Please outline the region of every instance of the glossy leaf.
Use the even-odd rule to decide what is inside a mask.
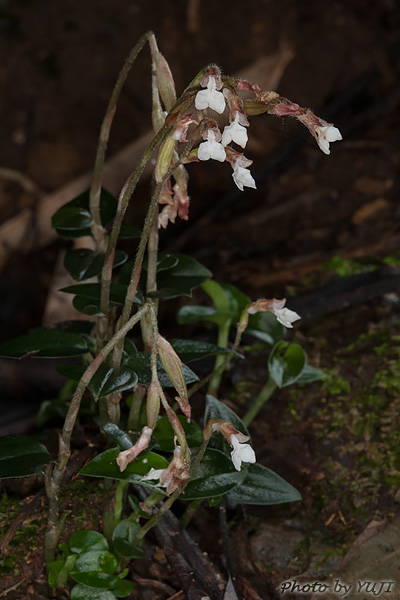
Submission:
[[[134,370],[138,377],[138,382],[146,386],[150,385],[152,377],[151,375],[150,354],[145,352],[135,352],[124,358],[124,365]],[[159,380],[162,387],[174,387],[163,367],[158,357],[157,360],[157,368]],[[182,364],[182,369],[183,375],[187,384],[195,382],[199,380],[198,376],[186,365]]]
[[[78,296],[92,301],[92,305],[99,307],[100,302],[101,286],[99,283],[87,283],[85,284],[78,284],[66,287],[59,290],[67,293],[74,294]],[[110,289],[110,306],[116,306],[124,304],[127,289],[126,286],[119,284],[111,284]],[[135,302],[140,299],[135,298]]]
[[[88,387],[95,399],[102,398],[114,393],[119,393],[132,388],[136,385],[138,378],[136,374],[132,369],[125,367],[115,369],[103,363],[100,366],[91,380]]]
[[[168,418],[165,416],[159,419],[153,433],[154,437],[157,441],[159,449],[163,451],[174,451],[174,431]],[[203,440],[202,429],[193,421],[187,423],[186,418],[180,414],[178,418],[183,428],[189,447],[197,447],[201,445]]]
[[[113,574],[117,567],[117,559],[111,552],[103,550],[94,550],[90,550],[80,554],[75,564],[75,571],[82,572],[89,572],[98,571],[109,574]]]
[[[251,335],[271,345],[272,345],[284,338],[286,334],[286,329],[282,324],[278,322],[275,316],[270,312],[261,312],[254,315],[250,315],[248,326],[246,330],[246,334]]]
[[[222,354],[229,354],[230,350],[225,348],[219,347],[213,344],[207,342],[203,342],[186,339],[169,339],[170,343],[183,362],[190,362],[202,359],[204,357]]]
[[[161,489],[149,481],[142,482],[141,479],[152,468],[157,470],[164,469],[168,466],[168,461],[163,457],[152,452],[142,453],[138,458],[131,462],[122,473],[116,463],[116,459],[120,451],[118,447],[106,451],[96,457],[83,468],[80,473],[86,475],[124,481],[128,481],[132,483],[144,485],[152,489]]]
[[[71,591],[71,600],[115,600],[116,596],[111,591],[94,588],[83,585],[78,584],[73,587]]]
[[[128,519],[124,519],[118,523],[113,532],[112,539],[114,550],[118,552],[122,556],[129,558],[139,558],[143,556],[143,551],[134,545],[137,533],[141,529],[141,525],[138,523]]]
[[[126,433],[115,424],[113,423],[108,423],[103,426],[104,432],[111,437],[118,443],[119,447],[123,450],[129,449],[133,444],[131,439],[127,433]]]
[[[206,402],[204,420],[205,424],[211,419],[216,418],[220,419],[233,425],[237,429],[245,435],[249,435],[247,427],[234,411],[221,401],[209,394],[206,397]],[[210,441],[210,445],[221,450],[228,447],[228,445],[223,435],[216,431],[212,436]]]
[[[199,467],[192,478],[189,482],[180,498],[187,500],[215,497],[224,495],[244,481],[247,473],[246,469],[237,472],[231,461],[224,453],[212,448],[207,448]],[[195,458],[195,453],[193,459]]]
[[[85,585],[89,587],[101,589],[110,590],[119,582],[117,576],[97,571],[79,572],[74,571],[69,575],[74,581],[80,584]]]
[[[62,237],[74,238],[91,235],[90,227],[93,222],[89,210],[89,189],[59,209],[54,215],[52,219],[52,225]],[[117,200],[108,192],[104,189],[101,189],[100,208],[101,219],[103,226],[108,225],[115,217],[117,206]]]
[[[171,269],[179,263],[179,259],[176,255],[172,254],[158,253],[157,260],[157,273]],[[147,268],[148,261],[146,256],[143,262],[143,269],[147,271],[148,267]]]
[[[198,322],[200,321],[221,324],[230,318],[229,313],[224,313],[218,312],[215,308],[206,306],[196,305],[191,305],[187,306],[184,306],[179,309],[177,313],[177,322],[184,325]]]
[[[250,298],[244,294],[235,286],[231,284],[222,284],[210,279],[202,285],[202,289],[209,295],[215,307],[219,313],[225,313],[229,314],[230,318],[236,322],[239,320],[240,315],[244,309],[250,302]]]
[[[51,458],[45,446],[39,442],[26,436],[20,435],[9,435],[0,437],[0,479],[8,478],[21,477],[32,475],[41,474],[43,465],[50,461]]]
[[[258,505],[270,505],[301,500],[301,494],[293,487],[274,472],[259,464],[257,463],[249,465],[245,481],[228,494],[228,498],[234,502]]]
[[[37,328],[22,336],[15,338],[0,345],[0,356],[11,358],[21,358],[29,355],[37,357],[54,358],[76,356],[84,354],[89,351],[89,340],[87,336],[76,333],[72,333],[56,328],[51,329],[45,328]]]
[[[83,248],[81,249],[74,249],[67,252],[65,256],[64,263],[65,268],[75,280],[80,281],[94,277],[100,274],[103,267],[105,255],[94,252],[93,250]],[[127,260],[127,254],[119,250],[116,250],[113,266],[114,268],[119,266]]]
[[[285,387],[294,383],[299,379],[306,365],[307,360],[306,353],[299,345],[281,341],[277,343],[273,348],[269,357],[268,366],[270,375],[279,388]]]
[[[317,368],[310,365],[306,364],[301,374],[295,383],[309,384],[326,379],[327,376],[325,372]]]
[[[105,537],[100,533],[94,530],[84,529],[86,530],[80,530],[72,534],[69,541],[69,546],[70,550],[74,553],[79,554],[86,552],[90,550],[108,550],[108,543]]]
[[[118,582],[112,589],[113,594],[118,598],[123,598],[131,594],[132,594],[134,588],[133,584],[129,581],[123,580],[125,581],[119,580]],[[138,558],[142,558],[144,555],[142,551],[142,555],[137,557]]]
[[[193,290],[211,277],[211,272],[193,258],[182,254],[172,254],[171,256],[178,259],[178,263],[173,267],[167,270],[163,270],[157,274],[157,291],[150,294],[153,297],[166,299],[181,296],[191,296]]]

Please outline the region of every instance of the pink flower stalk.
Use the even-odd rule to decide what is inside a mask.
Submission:
[[[116,460],[121,472],[123,472],[126,468],[142,451],[146,450],[148,446],[151,439],[152,431],[153,431],[150,427],[144,426],[141,433],[139,438],[133,446],[127,450],[123,451],[119,453]]]

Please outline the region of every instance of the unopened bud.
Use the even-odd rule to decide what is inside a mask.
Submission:
[[[154,38],[151,38],[150,43],[153,63],[156,73],[158,87],[161,98],[167,111],[169,111],[175,103],[176,99],[175,85],[171,71],[167,61],[158,49],[157,44]]]
[[[147,423],[150,428],[154,429],[157,423],[160,407],[160,398],[158,390],[158,386],[156,382],[151,382],[149,388],[148,386],[146,407],[147,411]]]
[[[170,133],[165,140],[161,146],[158,155],[155,170],[155,178],[157,182],[161,182],[170,169],[173,158],[176,142]]]
[[[182,362],[170,343],[158,333],[156,340],[156,345],[159,356],[163,366],[168,376],[176,390],[180,398],[187,401],[188,396],[186,384],[182,370]]]

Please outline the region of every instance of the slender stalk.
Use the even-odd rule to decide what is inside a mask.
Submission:
[[[143,401],[146,395],[146,387],[142,385],[138,385],[134,391],[132,395],[131,405],[130,407],[127,425],[127,430],[137,430],[139,427],[139,422],[141,409]]]
[[[104,250],[104,229],[102,225],[100,211],[100,198],[104,167],[105,155],[111,127],[121,91],[131,68],[139,53],[149,39],[154,38],[154,33],[150,31],[143,35],[132,49],[127,58],[120,72],[109,101],[101,128],[99,138],[96,154],[95,163],[90,193],[90,200],[89,202],[90,210],[94,223],[92,227],[92,233],[99,250]]]
[[[216,395],[222,378],[223,373],[225,369],[220,369],[221,366],[225,366],[226,361],[224,355],[217,355],[214,367],[209,384],[209,393]],[[229,319],[218,327],[218,336],[217,345],[223,348],[227,348],[229,339],[229,333],[231,325],[231,320]]]
[[[246,413],[242,420],[246,426],[250,425],[261,409],[271,396],[277,387],[273,379],[269,376],[268,380],[256,398],[254,402],[250,408]]]
[[[82,397],[91,380],[102,363],[122,338],[123,340],[127,333],[144,315],[150,309],[147,303],[118,331],[87,368],[82,376],[74,393],[65,419],[63,429],[59,439],[59,445],[58,462],[48,465],[45,474],[45,481],[46,491],[49,503],[49,512],[47,528],[45,536],[45,553],[46,563],[54,559],[54,555],[60,531],[58,527],[59,517],[59,494],[62,482],[71,453],[70,444],[72,434],[78,414]]]
[[[179,496],[181,492],[177,488],[172,494],[163,504],[153,518],[148,521],[139,531],[134,542],[137,543],[144,538],[146,534],[151,528],[155,526],[160,519],[165,513],[172,505]]]
[[[202,503],[204,499],[197,499],[190,502],[180,519],[180,523],[185,530],[196,513],[199,507]]]
[[[120,522],[122,514],[125,495],[129,482],[125,481],[119,481],[116,487],[114,496],[111,501],[109,506],[107,506],[104,512],[104,523],[103,532],[108,541],[111,541],[113,532],[117,524]]]

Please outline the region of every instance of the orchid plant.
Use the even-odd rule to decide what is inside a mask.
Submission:
[[[101,129],[91,189],[61,208],[53,217],[53,225],[61,236],[71,239],[90,235],[94,246],[67,252],[65,266],[78,283],[62,290],[74,296],[74,307],[93,319],[68,322],[51,329],[40,328],[0,346],[0,355],[11,358],[83,356],[82,365],[69,364],[59,368],[71,383],[58,406],[64,417],[57,457],[51,457],[44,446],[33,439],[22,436],[0,437],[0,477],[24,476],[44,471],[48,508],[48,520],[44,555],[49,566],[51,586],[65,585],[69,576],[76,582],[71,598],[84,598],[87,588],[109,590],[110,597],[127,595],[132,591],[123,568],[127,560],[140,555],[144,537],[176,500],[218,502],[225,494],[234,502],[270,504],[299,500],[301,495],[278,475],[257,463],[247,427],[274,389],[295,383],[319,380],[323,374],[307,364],[306,354],[298,345],[284,341],[285,332],[301,317],[285,305],[285,299],[261,299],[253,301],[234,287],[211,280],[211,272],[192,258],[181,254],[163,254],[158,251],[158,231],[179,219],[189,219],[188,173],[185,167],[192,162],[214,160],[231,164],[233,181],[240,190],[257,187],[249,168],[253,162],[241,152],[248,142],[249,117],[265,113],[276,116],[292,116],[306,126],[324,153],[329,154],[329,143],[342,139],[338,128],[273,91],[262,91],[256,83],[223,75],[215,64],[202,69],[178,98],[168,63],[159,51],[153,33],[149,32],[141,38],[129,55],[114,88]],[[71,451],[71,439],[82,402],[88,396],[97,402],[99,423],[109,447],[81,469],[81,474],[115,481],[115,497],[111,508],[105,507],[104,535],[96,532],[79,532],[55,555],[65,516],[60,514],[59,497]],[[116,199],[101,187],[106,147],[120,92],[133,62],[147,41],[152,55],[152,104],[153,140]],[[244,333],[260,338],[268,347],[269,380],[243,421],[218,397],[221,378],[235,357],[244,358],[240,343]],[[189,296],[201,284],[215,306],[185,306],[178,313],[181,324],[198,320],[216,323],[219,330],[217,344],[184,340],[166,340],[159,331],[158,302],[179,296]],[[150,204],[141,234],[123,223],[125,212],[146,164],[155,156]],[[187,363],[213,354],[216,358],[213,372],[201,381]],[[190,397],[199,392],[209,383],[203,419],[193,422]],[[139,237],[133,261],[117,245],[118,239]],[[140,486],[149,492],[141,505],[133,495],[128,497],[132,512],[126,517],[129,485]],[[228,110],[229,122],[222,131],[217,118]],[[242,91],[252,92],[252,99],[241,99]],[[81,283],[96,276],[98,283]]]

